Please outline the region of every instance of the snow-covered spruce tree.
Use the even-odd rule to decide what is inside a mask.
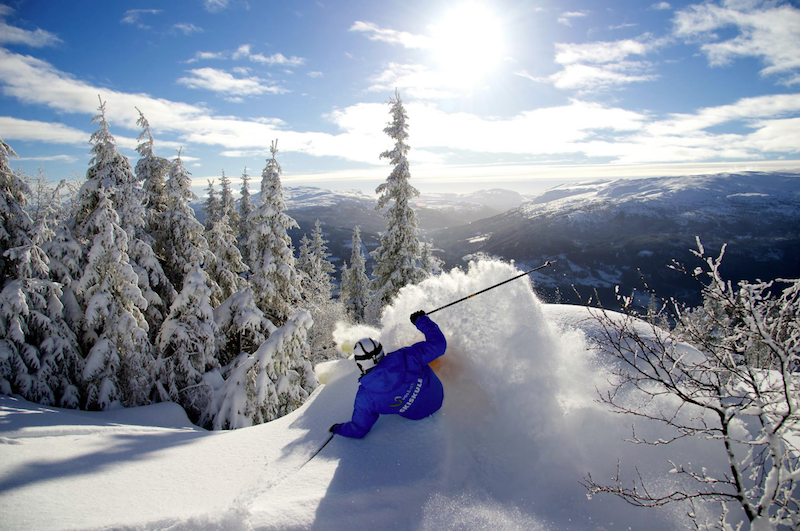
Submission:
[[[158,223],[166,235],[164,246],[160,253],[165,259],[165,271],[173,285],[182,287],[185,276],[194,263],[210,269],[216,258],[209,248],[204,232],[204,227],[195,217],[194,212],[189,203],[198,198],[191,190],[191,180],[179,153],[172,165],[169,177],[165,185],[165,191],[167,198],[167,206],[165,212],[161,214]],[[208,278],[211,293],[211,306],[217,306],[222,300],[222,291],[214,279]]]
[[[4,196],[9,211],[16,213],[15,227],[28,227],[28,232],[17,231],[14,240],[19,245],[4,252],[10,277],[0,291],[0,392],[7,394],[16,393],[31,401],[49,405],[76,408],[80,405],[79,388],[82,359],[79,352],[77,339],[64,318],[64,308],[60,300],[62,293],[59,285],[49,280],[49,259],[41,246],[55,235],[49,227],[55,206],[44,202],[37,221],[33,222],[22,208],[22,204],[13,204],[17,197],[26,198],[8,192]]]
[[[19,278],[8,282],[0,294],[0,392],[7,394],[18,394],[32,402],[69,408],[79,408],[82,361],[76,337],[63,318],[63,307],[60,302],[61,290],[59,285],[49,280]]]
[[[28,240],[27,234],[31,227],[31,221],[24,209],[30,191],[22,179],[14,173],[10,166],[9,157],[18,157],[14,150],[0,138],[0,290],[8,277],[13,277],[13,265],[9,264],[5,253],[8,249],[22,245]]]
[[[407,154],[410,148],[406,143],[408,136],[407,114],[398,91],[390,102],[392,120],[384,130],[396,143],[391,150],[381,153],[380,157],[389,159],[394,168],[385,183],[381,184],[376,190],[379,195],[376,210],[383,210],[391,201],[391,205],[385,215],[387,222],[387,230],[381,237],[380,246],[370,254],[375,260],[373,271],[374,282],[373,288],[379,309],[375,317],[383,307],[388,304],[403,286],[420,282],[426,275],[425,271],[419,267],[420,253],[417,218],[410,201],[420,193],[409,183],[410,175]]]
[[[61,286],[49,279],[49,260],[41,247],[42,240],[52,236],[52,232],[47,226],[47,218],[43,217],[33,226],[34,230],[26,245],[10,249],[6,253],[15,270],[15,279],[8,281],[0,293],[0,391],[7,394],[12,393],[19,394],[28,400],[47,405],[56,405],[69,408],[78,408],[80,404],[79,390],[82,380],[83,359],[80,354],[77,338],[65,318]]]
[[[82,191],[83,204],[93,204],[93,210],[85,215],[78,234],[87,244],[86,261],[81,278],[77,284],[77,293],[85,309],[85,326],[82,342],[88,352],[83,374],[86,385],[86,408],[105,409],[118,400],[128,407],[148,403],[152,382],[153,356],[144,312],[147,308],[147,302],[138,286],[139,279],[131,266],[127,253],[128,236],[119,224],[119,218],[111,203],[107,189],[95,179],[88,179]]]
[[[349,269],[343,269],[342,276],[342,286],[340,298],[345,306],[348,316],[357,323],[364,323],[366,319],[366,311],[371,299],[370,292],[369,279],[366,273],[366,260],[362,250],[362,243],[360,229],[357,225],[353,230],[352,243],[352,249]]]
[[[206,233],[209,249],[214,254],[215,259],[208,267],[209,276],[219,285],[221,292],[220,298],[224,300],[247,285],[247,280],[240,275],[250,269],[244,262],[236,243],[236,237],[234,231],[231,227],[228,216],[224,214],[216,221]]]
[[[76,331],[83,330],[84,315],[79,303],[75,294],[78,290],[77,284],[82,276],[83,251],[81,246],[73,236],[69,218],[57,219],[52,238],[48,241],[44,242],[42,247],[49,260],[50,279],[61,284],[61,300],[64,306],[64,316],[68,323],[71,330]]]
[[[236,208],[235,200],[232,193],[230,180],[223,170],[220,182],[221,189],[219,198],[221,215],[228,215],[230,226],[238,230],[240,219],[239,213]]]
[[[441,274],[443,270],[444,262],[433,254],[433,244],[428,242],[420,242],[421,253],[420,258],[420,267],[426,272],[428,276],[435,276]]]
[[[277,149],[277,141],[271,145],[272,158],[268,160],[262,175],[260,198],[250,215],[251,232],[248,241],[251,269],[250,281],[258,306],[272,322],[279,326],[283,325],[301,298],[302,289],[300,276],[296,269],[292,243],[287,231],[298,226],[294,219],[285,213],[286,207],[280,180],[281,168],[276,159]]]
[[[166,209],[167,202],[165,190],[165,183],[170,171],[171,163],[168,159],[156,156],[153,148],[154,140],[149,123],[141,111],[137,108],[140,116],[136,123],[143,128],[138,138],[139,143],[136,149],[140,156],[135,169],[137,178],[142,184],[144,195],[144,203],[146,210],[146,220],[145,231],[152,239],[149,243],[155,250],[162,246],[161,241],[166,236],[158,231],[158,218]]]
[[[243,352],[253,352],[277,329],[264,315],[256,305],[254,295],[248,287],[233,294],[220,305],[214,309],[214,317],[218,328],[217,345],[217,356],[221,366],[226,366]]]
[[[313,361],[322,360],[330,358],[334,352],[335,343],[333,339],[333,331],[337,323],[343,320],[345,316],[344,306],[341,301],[332,299],[332,291],[333,285],[331,276],[335,269],[328,259],[330,255],[324,238],[320,221],[317,220],[310,240],[304,236],[298,259],[298,269],[301,273],[303,285],[303,299],[307,307],[311,310],[314,321],[314,325],[309,333],[309,341],[313,354]]]
[[[246,166],[242,175],[242,182],[240,203],[239,210],[239,226],[234,228],[238,229],[238,245],[245,262],[249,266],[249,262],[250,252],[247,244],[249,235],[251,231],[250,227],[250,215],[253,209],[250,197],[249,186],[250,177],[247,172]]]
[[[659,327],[656,320],[640,320],[633,307],[633,297],[619,297],[623,315],[613,315],[601,310],[591,310],[602,331],[600,347],[619,362],[614,389],[600,396],[600,401],[618,412],[662,423],[676,431],[672,439],[648,440],[634,433],[630,441],[641,444],[668,444],[685,437],[704,439],[716,446],[728,470],[713,473],[701,462],[683,463],[671,462],[671,472],[686,479],[682,488],[662,493],[640,477],[627,484],[618,473],[614,484],[599,484],[589,475],[584,483],[591,493],[611,493],[636,506],[651,507],[677,502],[721,502],[722,512],[719,521],[698,521],[694,507],[689,513],[698,529],[740,530],[740,524],[728,520],[743,514],[752,530],[800,529],[800,506],[797,496],[800,462],[796,440],[800,437],[800,383],[796,377],[800,359],[800,279],[750,283],[742,280],[736,287],[721,277],[719,270],[725,247],[717,258],[707,257],[699,239],[696,254],[703,266],[690,270],[677,263],[672,267],[696,280],[702,288],[706,307],[715,308],[701,321],[687,315],[686,309],[674,300],[661,300],[659,305],[678,326],[672,332]],[[771,358],[770,369],[763,369],[749,363],[752,348],[768,350]],[[679,341],[691,343],[698,351],[688,351]],[[631,392],[639,393],[640,397],[624,398]]]
[[[92,121],[100,126],[91,137],[93,158],[87,171],[86,181],[79,192],[74,220],[76,240],[82,245],[84,261],[81,278],[76,284],[76,294],[84,309],[84,332],[80,340],[87,353],[83,376],[87,386],[86,407],[105,409],[118,399],[126,406],[147,403],[152,383],[152,351],[148,336],[148,326],[144,314],[148,304],[139,287],[140,278],[135,272],[128,254],[130,235],[122,226],[123,222],[110,198],[117,197],[128,220],[129,226],[136,226],[136,205],[126,205],[123,199],[124,189],[132,180],[130,166],[117,150],[105,119],[105,105],[101,100],[100,113]]]
[[[215,354],[217,329],[210,301],[211,294],[207,275],[200,265],[196,262],[191,265],[183,283],[183,288],[171,306],[169,315],[160,330],[157,341],[158,355],[156,362],[157,386],[160,400],[179,403],[193,421],[197,420],[208,405],[211,395],[208,387],[200,384],[204,374],[208,371],[220,367]]]
[[[206,230],[210,230],[213,225],[221,217],[221,204],[214,187],[214,181],[208,179],[207,196],[203,204],[205,215],[205,226]]]
[[[317,219],[310,239],[304,235],[302,241],[296,268],[303,273],[303,299],[313,306],[318,306],[331,299],[332,283],[331,275],[335,270],[334,266],[328,259],[330,255],[323,235],[320,221]]]
[[[87,181],[98,182],[106,191],[113,207],[119,217],[119,223],[128,235],[127,252],[130,264],[138,278],[138,285],[147,303],[145,314],[153,339],[164,318],[169,304],[175,295],[173,286],[169,281],[151,245],[155,242],[146,231],[146,210],[144,204],[145,195],[141,182],[134,172],[127,158],[118,151],[115,141],[108,129],[108,124],[105,118],[105,102],[100,100],[100,114],[94,118],[100,127],[92,136],[94,158],[87,173]]]
[[[314,321],[308,311],[301,311],[289,317],[284,325],[272,333],[267,341],[262,344],[254,354],[242,353],[222,370],[224,379],[217,378],[213,383],[214,398],[201,419],[201,424],[215,429],[234,429],[263,423],[281,417],[300,407],[317,385],[311,364],[308,360],[309,348],[306,337]]]

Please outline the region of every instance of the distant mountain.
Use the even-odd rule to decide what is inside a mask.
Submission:
[[[316,220],[320,220],[333,262],[339,268],[343,259],[349,261],[351,250],[350,244],[353,228],[357,225],[361,228],[363,241],[367,251],[373,251],[379,244],[379,233],[386,230],[386,220],[383,212],[376,211],[377,197],[355,190],[329,190],[316,187],[284,187],[284,194],[288,213],[298,222],[299,228],[289,232],[297,249],[303,234],[310,234]],[[507,209],[519,206],[525,199],[518,193],[494,188],[493,190],[462,194],[450,193],[421,195],[414,204],[419,221],[423,239],[427,239],[429,233],[448,228],[461,226],[481,219],[498,215]],[[371,271],[372,264],[368,257],[367,272]],[[204,213],[198,211],[198,219],[204,218]],[[200,205],[196,205],[195,210],[202,210]]]
[[[800,175],[785,173],[744,173],[715,175],[600,181],[558,186],[505,213],[467,225],[432,233],[435,243],[450,266],[483,254],[516,261],[523,267],[533,266],[550,259],[559,260],[554,268],[536,275],[537,288],[547,297],[575,302],[572,285],[587,298],[596,287],[605,303],[612,299],[613,287],[619,284],[626,293],[640,285],[638,268],[660,294],[695,302],[699,300],[697,288],[677,273],[664,267],[674,258],[690,266],[697,262],[688,250],[695,247],[695,235],[700,237],[707,251],[717,253],[724,242],[728,244],[722,272],[731,280],[800,276]]]

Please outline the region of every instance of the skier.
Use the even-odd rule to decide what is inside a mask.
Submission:
[[[352,438],[363,438],[370,430],[381,414],[398,414],[407,419],[418,420],[428,416],[439,410],[443,401],[443,386],[428,364],[446,352],[446,340],[438,326],[421,310],[410,315],[411,322],[425,335],[425,340],[385,355],[381,344],[375,339],[365,338],[358,341],[354,347],[355,360],[361,371],[360,384],[355,400],[351,422],[331,425],[330,432]]]

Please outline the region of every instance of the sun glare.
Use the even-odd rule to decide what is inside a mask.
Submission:
[[[480,4],[471,3],[458,6],[447,13],[440,22],[433,27],[434,42],[433,51],[434,57],[440,64],[440,70],[452,80],[465,85],[474,85],[482,81],[484,77],[498,65],[502,58],[504,47],[504,39],[502,27],[498,19],[488,7]]]

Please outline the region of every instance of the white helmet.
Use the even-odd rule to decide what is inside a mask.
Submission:
[[[357,342],[353,350],[354,358],[362,373],[364,375],[371,371],[383,358],[385,354],[381,343],[371,338],[363,338]]]

